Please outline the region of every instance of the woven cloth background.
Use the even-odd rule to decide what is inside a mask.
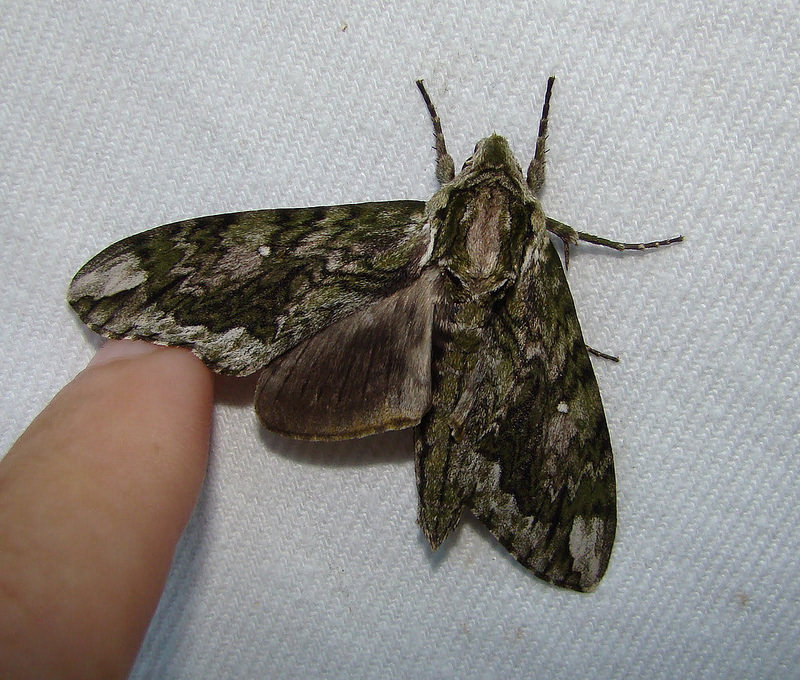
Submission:
[[[622,355],[621,365],[595,362],[616,454],[620,527],[609,571],[595,594],[581,595],[549,587],[518,566],[478,523],[469,519],[436,555],[430,553],[417,526],[411,435],[406,432],[333,445],[292,442],[261,431],[249,406],[252,383],[220,379],[209,473],[199,505],[177,552],[164,596],[133,671],[133,678],[484,677],[800,677],[800,531],[800,114],[800,15],[794,2],[513,3],[458,1],[398,3],[390,10],[370,1],[298,3],[214,2],[69,3],[5,0],[0,25],[0,367],[3,452],[59,388],[84,366],[97,344],[63,302],[69,278],[90,255],[123,236],[176,219],[246,209],[428,197],[436,190],[431,125],[413,79],[424,77],[443,121],[450,151],[460,165],[478,139],[493,131],[506,135],[524,167],[532,154],[546,76],[558,75],[551,112],[545,211],[581,230],[634,241],[684,234],[686,243],[654,253],[619,255],[588,246],[575,249],[569,276],[585,335],[592,346]]]

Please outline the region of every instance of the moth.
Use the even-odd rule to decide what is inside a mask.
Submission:
[[[479,142],[457,175],[446,146],[440,120],[422,81],[416,81],[434,126],[438,190],[428,202],[410,200],[241,212],[180,221],[137,234],[108,247],[80,269],[69,286],[68,301],[87,326],[105,337],[137,339],[188,348],[216,372],[242,377],[260,370],[254,406],[264,428],[292,437],[325,440],[353,438],[413,426],[420,526],[434,551],[456,527],[465,508],[470,509],[517,560],[547,582],[581,591],[593,590],[606,571],[616,528],[616,496],[611,444],[599,391],[560,258],[547,232],[563,240],[567,267],[570,245],[583,241],[622,250],[652,248],[679,241],[681,237],[647,243],[621,243],[583,233],[545,215],[536,197],[545,180],[545,144],[553,77],[548,79],[534,156],[524,176],[505,139],[495,133]]]

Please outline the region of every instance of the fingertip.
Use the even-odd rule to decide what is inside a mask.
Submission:
[[[158,350],[158,346],[144,341],[126,340],[108,340],[100,347],[95,355],[88,364],[86,368],[100,366],[116,360],[132,358],[144,356],[152,353]]]
[[[129,340],[112,340],[103,345],[74,383],[79,389],[76,399],[85,413],[94,418],[98,429],[94,434],[95,441],[117,442],[116,454],[139,456],[141,464],[159,466],[166,464],[165,456],[171,456],[179,470],[171,471],[177,475],[182,474],[185,487],[203,481],[197,478],[197,472],[204,473],[210,428],[213,397],[213,377],[208,368],[188,350]]]
[[[148,342],[129,340],[110,340],[103,344],[74,383],[97,382],[99,390],[105,392],[102,398],[107,408],[118,407],[121,411],[116,415],[120,418],[129,417],[134,409],[141,408],[144,419],[162,414],[171,414],[172,418],[180,416],[199,419],[203,423],[210,424],[210,413],[213,401],[213,379],[210,370],[193,354],[187,349],[156,345]],[[170,420],[158,417],[156,423],[169,430]],[[84,374],[90,374],[87,381]]]
[[[37,663],[46,678],[52,669],[130,667],[166,579],[177,540],[191,514],[206,471],[214,383],[210,371],[187,350],[160,347],[129,341],[107,342],[87,367],[50,402],[1,462],[0,544],[13,545],[13,550],[0,551],[0,609],[4,608],[2,592],[18,592],[16,614],[0,625],[0,676],[11,658],[29,658],[31,650],[38,649]],[[5,629],[14,629],[14,649],[3,649]],[[50,640],[50,647],[42,652],[40,639]]]

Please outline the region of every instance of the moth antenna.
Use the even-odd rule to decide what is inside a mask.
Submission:
[[[528,168],[527,175],[527,183],[533,193],[538,194],[544,184],[545,178],[545,158],[547,150],[545,146],[547,137],[547,132],[550,102],[555,76],[550,76],[548,79],[542,112],[540,120],[534,157]]]
[[[436,177],[440,184],[445,184],[453,180],[455,176],[455,167],[451,155],[447,152],[445,140],[440,120],[430,97],[427,92],[422,79],[416,81],[416,84],[422,95],[432,121],[435,135],[435,149],[437,154],[436,173]]]

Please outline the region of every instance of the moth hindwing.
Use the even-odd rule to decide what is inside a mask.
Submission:
[[[111,245],[81,268],[71,283],[67,298],[82,320],[101,335],[187,347],[216,372],[242,376],[261,370],[255,397],[256,412],[266,428],[292,437],[339,440],[413,425],[420,524],[434,550],[451,533],[468,507],[524,566],[556,585],[586,591],[593,589],[606,571],[616,526],[615,483],[611,447],[600,395],[561,263],[547,232],[551,231],[568,246],[582,240],[619,249],[654,247],[679,240],[627,245],[583,233],[545,216],[536,196],[544,181],[547,120],[553,78],[549,78],[533,161],[524,176],[505,139],[494,134],[480,141],[457,175],[446,146],[439,118],[421,80],[417,83],[433,122],[440,189],[428,202],[396,201],[323,207],[252,211],[187,220],[152,229]]]

